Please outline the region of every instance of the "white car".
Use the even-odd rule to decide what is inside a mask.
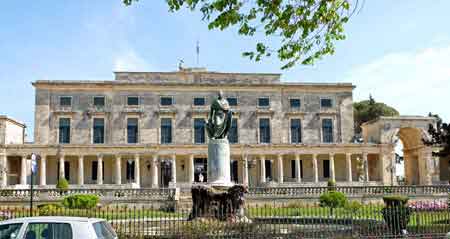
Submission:
[[[49,217],[30,217],[13,219],[0,222],[0,239],[117,239],[117,236],[114,230],[106,220],[102,219],[77,217],[66,217],[53,216]]]

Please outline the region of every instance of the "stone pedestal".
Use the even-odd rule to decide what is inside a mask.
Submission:
[[[216,187],[230,187],[234,184],[231,182],[230,167],[230,147],[227,139],[210,139],[208,146],[208,154],[207,175],[208,185]]]
[[[235,185],[226,189],[218,189],[218,188],[206,185],[195,185],[191,189],[193,204],[192,211],[189,216],[189,220],[197,218],[212,218],[222,220],[227,220],[235,222],[246,222],[249,220],[245,217],[243,208],[244,206],[244,193],[247,192],[247,188],[242,185]]]

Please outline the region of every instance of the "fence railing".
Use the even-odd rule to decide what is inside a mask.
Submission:
[[[361,196],[365,195],[376,196],[380,196],[388,194],[399,194],[411,196],[422,196],[427,195],[432,196],[447,195],[450,191],[450,185],[427,185],[425,186],[340,186],[332,187],[337,191],[342,192],[349,196]],[[328,187],[320,187],[308,186],[306,187],[261,187],[249,188],[246,197],[254,198],[263,197],[289,197],[293,198],[298,197],[317,197],[328,190]]]
[[[402,219],[388,221],[385,216],[394,213],[399,216],[398,211],[386,211],[383,204],[348,204],[347,206],[331,209],[327,207],[320,207],[318,203],[310,204],[267,204],[259,207],[247,206],[239,217],[229,215],[228,220],[220,221],[213,216],[200,219],[188,220],[191,210],[167,211],[154,207],[121,206],[101,207],[90,209],[71,209],[53,206],[37,208],[31,213],[35,216],[76,216],[102,218],[108,220],[121,238],[376,238],[381,237],[386,238],[399,236],[399,234],[407,234],[413,238],[423,237],[428,238],[434,238],[441,237],[450,231],[450,212],[447,199],[427,201],[410,203],[405,211],[399,212]],[[29,208],[21,207],[0,207],[0,220],[30,216]],[[405,223],[405,231],[399,229],[402,223]],[[227,212],[217,212],[217,216]]]

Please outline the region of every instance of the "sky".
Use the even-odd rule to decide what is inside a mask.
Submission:
[[[32,139],[34,115],[34,90],[30,82],[38,80],[113,80],[113,71],[176,71],[179,59],[183,59],[186,67],[202,66],[212,71],[282,73],[282,80],[293,82],[350,82],[357,86],[354,91],[354,101],[367,99],[370,93],[378,102],[383,102],[395,108],[403,115],[426,115],[430,112],[437,113],[446,121],[450,121],[450,28],[449,0],[428,0],[366,0],[363,8],[358,14],[353,16],[345,27],[347,39],[336,43],[336,54],[325,57],[312,66],[297,65],[287,70],[280,70],[282,64],[275,58],[267,58],[260,62],[254,62],[242,57],[241,52],[254,49],[256,41],[263,41],[271,45],[278,44],[278,38],[258,36],[254,38],[238,36],[236,28],[224,30],[209,30],[200,13],[186,10],[174,13],[169,12],[165,0],[142,0],[130,7],[124,6],[120,0],[88,0],[66,1],[41,0],[37,1],[3,1],[0,17],[0,115],[7,115],[26,124],[28,128],[28,139]],[[200,65],[196,64],[196,41],[200,43]]]

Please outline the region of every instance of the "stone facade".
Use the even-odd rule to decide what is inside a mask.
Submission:
[[[235,181],[252,186],[291,185],[299,186],[319,183],[331,179],[344,184],[359,184],[359,178],[364,178],[365,183],[386,184],[394,183],[390,168],[393,155],[393,142],[370,142],[359,144],[352,143],[354,125],[353,121],[352,94],[354,86],[348,83],[296,83],[280,82],[280,74],[224,73],[212,72],[201,69],[184,69],[174,72],[116,72],[114,81],[37,81],[32,84],[36,89],[34,144],[29,145],[23,144],[5,145],[3,157],[9,166],[8,171],[1,178],[3,187],[27,184],[26,171],[22,171],[31,153],[40,153],[38,180],[41,187],[52,187],[60,177],[66,177],[71,184],[80,186],[105,187],[112,185],[123,187],[188,187],[199,180],[199,174],[207,160],[207,140],[203,143],[194,142],[195,130],[194,119],[206,119],[210,103],[217,93],[217,88],[223,89],[226,97],[236,98],[238,105],[230,107],[236,112],[238,143],[231,144],[232,176]],[[104,119],[104,143],[94,143],[94,119]],[[68,119],[70,123],[70,136],[67,143],[60,143],[60,118]],[[291,119],[298,119],[301,123],[301,142],[291,142]],[[161,119],[171,119],[171,140],[168,144],[161,141],[162,132]],[[137,143],[128,143],[128,118],[137,119]],[[268,119],[270,139],[268,143],[261,143],[260,119]],[[324,119],[331,123],[332,134],[330,142],[324,142]],[[94,105],[94,97],[104,97],[104,106]],[[194,98],[205,98],[205,104],[200,106],[194,104]],[[128,105],[129,97],[138,97],[136,105]],[[171,104],[161,104],[161,97],[171,98]],[[261,97],[269,100],[267,106],[258,105]],[[363,172],[358,172],[358,161],[365,165]],[[61,97],[67,102],[63,106]]]

